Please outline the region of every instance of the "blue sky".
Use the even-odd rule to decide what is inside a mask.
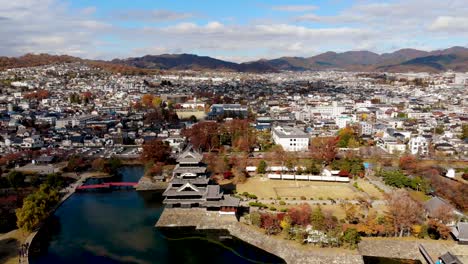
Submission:
[[[238,0],[234,1],[196,0],[173,1],[125,0],[75,0],[71,1],[51,0],[24,0],[20,1],[0,0],[0,35],[9,36],[0,42],[0,55],[13,56],[43,52],[55,54],[67,54],[81,57],[107,59],[166,53],[192,53],[236,61],[248,61],[263,58],[272,58],[284,56],[312,56],[325,51],[369,50],[379,53],[391,52],[403,48],[412,48],[428,50],[468,45],[468,6],[465,0],[438,1],[434,0],[390,0],[382,1],[364,0],[258,1]]]

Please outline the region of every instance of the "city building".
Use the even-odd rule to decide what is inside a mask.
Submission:
[[[304,151],[308,150],[309,144],[309,136],[304,132],[297,128],[286,126],[277,126],[272,129],[272,138],[275,144],[282,146],[285,151]]]

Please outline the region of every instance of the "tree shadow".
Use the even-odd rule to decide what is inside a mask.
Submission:
[[[21,243],[15,238],[6,238],[1,240],[0,241],[0,264],[9,262],[13,262],[10,260],[18,257],[19,249]]]

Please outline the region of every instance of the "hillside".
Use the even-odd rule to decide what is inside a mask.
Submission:
[[[341,53],[327,52],[311,57],[284,57],[268,60],[264,59],[245,63],[236,63],[209,57],[189,54],[174,54],[152,55],[123,59],[116,59],[109,61],[86,60],[65,55],[60,56],[44,54],[35,55],[30,53],[20,57],[0,57],[0,70],[8,68],[36,66],[61,63],[81,62],[113,73],[136,74],[152,74],[167,70],[222,71],[262,73],[268,72],[287,71],[328,70],[333,69],[353,71],[426,72],[439,72],[451,70],[464,72],[468,71],[468,49],[463,47],[452,47],[452,48],[428,52],[414,49],[403,49],[390,53],[379,54],[367,51],[349,51]]]

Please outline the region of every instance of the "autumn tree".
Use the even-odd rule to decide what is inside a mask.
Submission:
[[[23,206],[16,210],[17,222],[17,226],[21,229],[28,231],[33,231],[40,223],[46,219],[52,209],[58,202],[60,198],[59,197],[58,191],[45,184],[40,186],[39,190],[29,195],[24,199]]]
[[[429,236],[433,239],[446,239],[450,237],[451,228],[446,225],[443,223],[434,219],[430,219],[428,222],[427,227],[428,225],[428,231],[427,229]]]
[[[278,161],[283,168],[284,166],[288,155],[281,145],[276,145],[271,148],[269,154],[268,152],[268,157],[269,159],[272,163],[276,161],[277,163]]]
[[[404,170],[413,171],[417,168],[417,158],[412,155],[405,155],[399,158],[399,167]]]
[[[104,169],[106,165],[106,163],[104,159],[100,158],[93,160],[91,164],[92,168],[97,171],[101,171],[100,172],[104,171]]]
[[[261,214],[261,227],[266,230],[265,231],[267,235],[272,235],[277,234],[282,231],[281,230],[280,222],[276,215],[267,213],[263,213],[265,214]]]
[[[317,160],[324,162],[328,164],[334,160],[336,156],[337,152],[337,146],[338,138],[334,137],[330,137],[326,138],[322,137],[317,137],[312,140],[310,150],[312,157]]]
[[[392,225],[395,236],[402,236],[405,234],[411,234],[411,227],[421,222],[423,217],[423,210],[421,205],[410,197],[410,195],[404,190],[398,190],[393,192],[386,197],[386,202],[388,210],[387,209],[386,214],[387,218]]]
[[[163,142],[162,140],[154,139],[143,144],[143,150],[140,156],[140,159],[146,162],[151,162],[155,163],[160,162],[164,162],[168,161],[171,153],[171,148],[167,142]]]
[[[348,126],[344,128],[339,130],[338,133],[338,140],[337,145],[342,148],[344,148],[348,147],[350,140],[354,140],[355,141],[351,143],[355,145],[357,140],[356,139],[354,130],[350,127]]]
[[[199,149],[205,151],[211,152],[215,149],[220,147],[220,141],[218,132],[220,128],[216,122],[200,122],[191,127],[191,128],[184,131],[184,135],[186,135],[195,149]]]
[[[148,107],[146,108],[153,106],[154,95],[150,94],[144,94],[141,99],[141,103],[144,107]]]
[[[311,215],[312,209],[309,204],[304,203],[304,204],[299,205],[294,207],[292,207],[288,210],[287,214],[290,218],[293,225],[296,225],[305,226],[309,224],[311,219]]]
[[[432,218],[439,221],[444,224],[448,224],[454,220],[455,218],[454,212],[452,208],[448,205],[442,205],[433,212],[430,216]]]

